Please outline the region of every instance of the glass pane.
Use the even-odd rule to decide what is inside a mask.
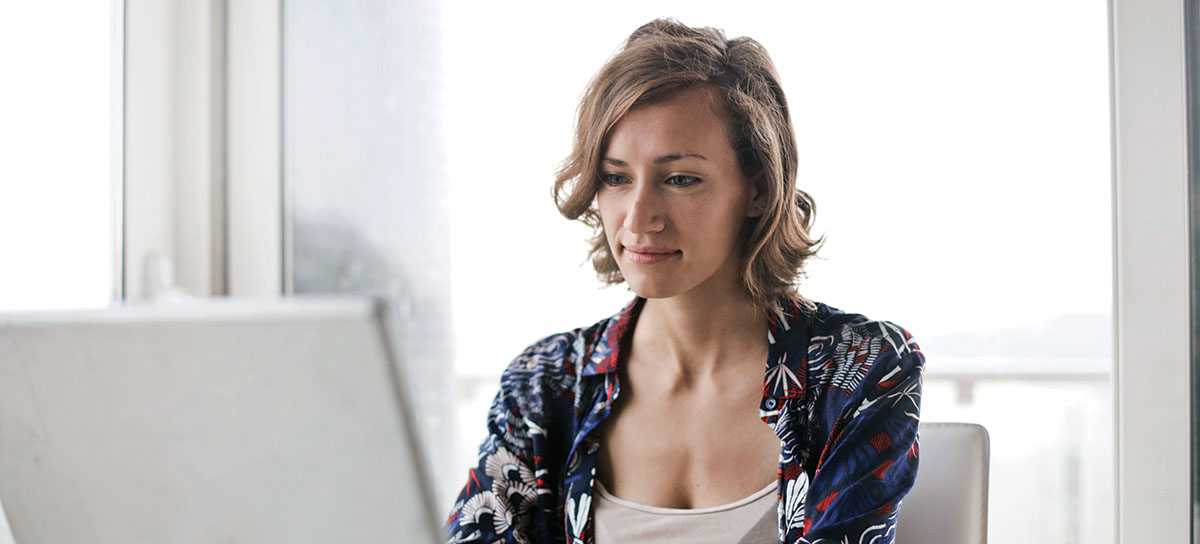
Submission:
[[[112,3],[89,0],[49,2],[12,2],[0,6],[0,64],[3,68],[5,83],[0,89],[0,243],[5,265],[0,267],[0,311],[81,308],[108,305],[117,295],[116,228],[115,184],[119,182],[120,148],[120,74],[118,40],[114,38]]]
[[[450,328],[450,250],[447,191],[439,112],[440,53],[436,4],[429,2],[364,1],[349,4],[318,1],[289,0],[284,3],[284,175],[287,221],[291,224],[289,283],[294,293],[369,293],[390,298],[396,311],[400,354],[407,367],[419,422],[425,433],[426,457],[432,461],[435,474],[448,473],[453,440],[452,380],[453,338]]]
[[[620,287],[600,290],[584,258],[586,230],[559,218],[547,194],[554,168],[568,152],[575,105],[588,79],[634,27],[667,13],[689,24],[721,27],[731,36],[750,35],[765,45],[779,68],[798,134],[802,162],[798,183],[817,199],[817,229],[828,241],[801,291],[815,300],[903,325],[914,333],[929,358],[923,412],[925,421],[972,421],[987,425],[992,435],[991,539],[996,542],[1113,542],[1113,478],[1110,388],[1111,228],[1106,8],[1085,2],[980,4],[945,1],[858,4],[749,2],[721,3],[616,2],[598,10],[545,1],[520,10],[457,0],[444,3],[445,134],[452,203],[452,271],[456,330],[484,331],[487,341],[459,345],[459,466],[470,465],[489,401],[506,360],[539,336],[590,323],[610,314],[631,296]],[[506,313],[507,319],[473,309],[481,299]],[[480,260],[489,263],[487,283],[475,281]],[[504,28],[503,47],[493,47],[496,28]]]
[[[559,218],[549,196],[554,168],[569,150],[576,101],[589,77],[635,27],[662,14],[756,38],[771,52],[781,73],[797,128],[802,160],[799,183],[818,201],[818,232],[827,236],[823,259],[814,263],[802,291],[813,299],[900,324],[913,331],[929,357],[923,415],[925,421],[978,420],[992,431],[991,539],[998,542],[1112,542],[1112,446],[1109,384],[1111,281],[1106,16],[1104,5],[1084,2],[980,4],[925,0],[915,3],[825,4],[616,2],[600,10],[561,2],[498,3],[367,2],[346,6],[291,0],[285,3],[285,177],[293,226],[291,279],[297,292],[368,291],[406,300],[411,322],[403,349],[417,382],[444,511],[473,460],[500,371],[522,348],[542,336],[595,322],[619,309],[632,295],[621,287],[601,289],[585,260],[587,229]]]

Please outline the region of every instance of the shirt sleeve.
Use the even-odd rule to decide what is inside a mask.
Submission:
[[[469,470],[467,481],[455,502],[445,527],[445,536],[448,543],[521,543],[530,542],[533,514],[537,508],[538,480],[535,476],[531,430],[537,426],[526,419],[515,397],[512,377],[507,372],[501,381],[501,388],[490,408],[487,421],[488,435],[480,447],[477,465]]]
[[[806,504],[806,528],[801,542],[813,544],[835,542],[889,544],[894,541],[901,500],[914,484],[918,466],[917,434],[924,356],[907,332],[891,323],[873,322],[848,334],[834,359],[834,378],[822,397],[825,420],[820,422],[829,432],[815,469]]]

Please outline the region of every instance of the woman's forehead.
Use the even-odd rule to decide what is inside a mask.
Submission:
[[[704,88],[694,88],[681,91],[654,103],[640,105],[630,110],[614,127],[609,136],[605,154],[618,153],[661,152],[665,153],[732,154],[733,150],[727,136],[727,123],[720,101],[711,90]]]

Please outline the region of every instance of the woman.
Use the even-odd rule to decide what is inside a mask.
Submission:
[[[766,50],[749,38],[726,40],[721,31],[657,19],[638,29],[592,81],[581,102],[573,151],[554,184],[557,205],[566,218],[582,220],[597,229],[590,254],[598,274],[608,283],[625,282],[638,297],[614,317],[536,342],[509,364],[488,417],[488,438],[446,525],[450,542],[892,542],[901,499],[914,482],[917,466],[916,436],[923,357],[907,331],[803,299],[793,288],[804,264],[820,242],[809,235],[814,205],[808,195],[795,188],[796,145],[784,95]]]

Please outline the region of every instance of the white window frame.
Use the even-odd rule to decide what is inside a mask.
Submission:
[[[179,285],[195,294],[270,296],[283,293],[286,251],[285,200],[281,180],[281,3],[277,0],[170,2],[126,0],[125,157],[125,297],[140,298],[144,254],[156,250],[175,260]],[[1140,542],[1148,535],[1161,542],[1187,542],[1191,534],[1190,459],[1190,415],[1187,152],[1184,0],[1111,0],[1109,7],[1113,178],[1114,400],[1117,474],[1115,524],[1119,542]]]
[[[1119,542],[1139,542],[1149,538],[1161,542],[1189,542],[1191,537],[1190,418],[1188,230],[1186,83],[1183,0],[1113,0],[1110,6],[1110,28],[1114,186],[1115,398],[1117,533]]]
[[[281,131],[280,2],[276,0],[201,0],[191,1],[125,0],[126,58],[124,112],[123,255],[125,300],[142,300],[154,297],[146,277],[148,256],[160,255],[174,264],[174,285],[191,295],[277,296],[282,293],[283,241],[280,154]]]
[[[229,294],[236,296],[276,296],[285,292],[285,260],[290,257],[290,233],[285,224],[285,197],[282,176],[282,2],[278,0],[240,0],[229,4],[226,21],[228,34],[228,117],[227,134],[228,156],[228,264]]]
[[[146,276],[148,257],[157,253],[175,262],[175,283],[196,296],[220,292],[222,274],[213,273],[221,266],[222,251],[213,212],[220,200],[219,142],[213,140],[220,97],[212,92],[219,82],[220,60],[213,50],[219,36],[214,36],[215,4],[207,2],[160,2],[153,0],[125,0],[125,37],[124,232],[124,294],[127,301],[149,298],[153,289]]]

